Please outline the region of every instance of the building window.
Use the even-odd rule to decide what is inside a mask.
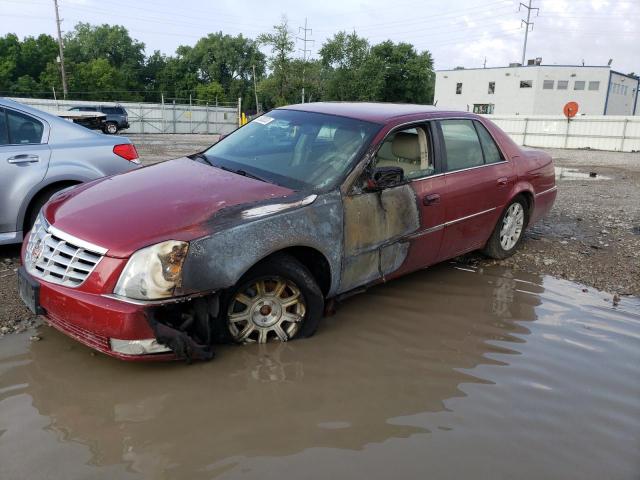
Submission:
[[[474,104],[473,107],[473,113],[480,114],[492,114],[494,110],[494,104]]]
[[[456,94],[461,94],[462,92],[462,83],[456,83]]]
[[[600,82],[598,81],[589,81],[588,86],[588,90],[592,91],[596,91],[599,90]]]
[[[574,90],[584,90],[585,88],[585,81],[575,81],[574,86]]]
[[[568,83],[570,83],[566,80],[558,80],[557,87],[558,90],[567,90],[568,88]]]
[[[532,80],[523,80],[521,81],[520,82],[520,88],[532,88],[532,84],[533,84]]]
[[[489,82],[488,87],[488,94],[494,94],[495,92],[495,82]]]
[[[623,93],[626,97],[628,89],[628,88],[625,84],[623,87],[624,91]]]
[[[543,89],[553,89],[554,87],[554,80],[544,80],[543,83]]]

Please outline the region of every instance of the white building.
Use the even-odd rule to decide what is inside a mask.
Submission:
[[[614,71],[608,66],[533,65],[490,68],[443,70],[436,72],[436,79],[434,100],[439,107],[451,107],[458,110],[473,111],[477,113],[562,115],[564,105],[571,100],[579,104],[578,115],[640,115],[638,103],[640,79]]]

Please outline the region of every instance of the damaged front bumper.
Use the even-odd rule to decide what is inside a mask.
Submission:
[[[147,304],[140,302],[132,303],[110,296],[86,292],[37,280],[40,285],[39,301],[48,324],[85,345],[110,356],[129,361],[160,361],[184,359],[189,360],[208,360],[213,358],[210,313],[216,313],[217,296],[211,295],[204,299],[186,299],[180,304],[174,299],[164,303],[155,302]]]

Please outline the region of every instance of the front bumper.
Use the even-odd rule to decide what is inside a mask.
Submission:
[[[124,354],[112,349],[109,339],[132,340],[141,340],[154,339],[155,335],[148,322],[146,311],[148,307],[141,305],[136,305],[105,297],[99,294],[89,293],[35,279],[40,285],[40,305],[45,311],[44,315],[48,324],[85,345],[113,357],[129,361],[160,361],[177,359],[175,353],[171,352],[137,355]]]

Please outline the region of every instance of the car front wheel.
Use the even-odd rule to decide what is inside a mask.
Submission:
[[[295,338],[308,337],[315,333],[322,315],[324,302],[322,293],[311,273],[295,259],[287,255],[277,255],[259,264],[241,279],[237,286],[230,291],[226,297],[226,320],[223,325],[229,340],[238,343],[266,343],[270,341],[288,341]]]
[[[496,225],[492,234],[483,252],[488,256],[495,259],[503,259],[512,255],[521,241],[528,221],[528,215],[526,201],[520,196],[514,199],[505,209]]]

